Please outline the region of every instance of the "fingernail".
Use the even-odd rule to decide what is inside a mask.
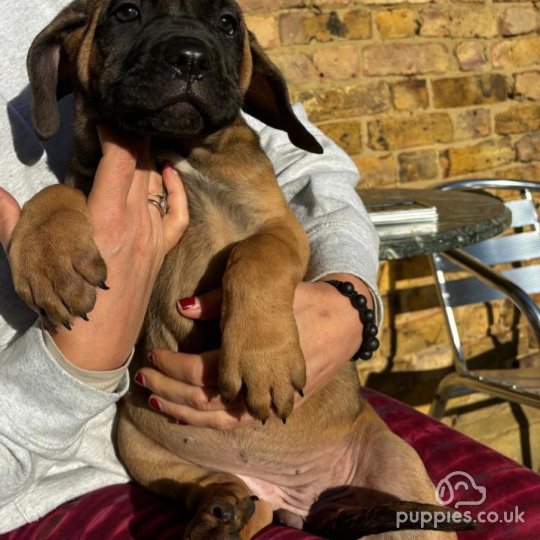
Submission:
[[[158,399],[152,396],[152,397],[149,398],[149,401],[148,401],[151,408],[159,412],[162,412],[163,410],[162,406]]]
[[[148,351],[147,354],[147,360],[151,365],[155,365],[155,356],[153,352],[152,351]]]
[[[142,386],[146,386],[146,382],[144,377],[141,372],[137,372],[134,377],[135,382],[140,385]]]
[[[187,425],[187,423],[182,421],[178,419],[176,419],[175,423],[178,425]]]
[[[179,304],[181,310],[189,310],[194,308],[197,304],[197,298],[194,296],[186,298],[184,298],[179,300],[178,304]]]

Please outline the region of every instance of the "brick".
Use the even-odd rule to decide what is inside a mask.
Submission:
[[[487,65],[487,61],[484,44],[482,42],[469,40],[461,42],[456,46],[455,53],[459,63],[460,69],[464,71],[476,71],[481,69]]]
[[[316,13],[294,12],[281,15],[279,19],[279,31],[282,45],[306,44],[313,40],[320,42],[327,42],[333,40],[336,36],[342,37],[346,34],[343,25],[338,24],[339,20],[335,12],[327,13]]]
[[[536,31],[538,28],[536,10],[532,7],[511,7],[504,10],[500,18],[500,31],[503,36],[511,36],[530,33]]]
[[[417,75],[431,73],[443,73],[450,69],[451,65],[449,51],[445,44],[439,43],[429,43],[425,44],[400,44],[370,45],[363,48],[363,56],[364,74],[368,76],[403,75]]]
[[[409,80],[401,81],[392,85],[392,95],[394,107],[398,110],[405,110],[426,109],[429,105],[429,99],[426,80],[418,79],[411,79]]]
[[[496,170],[494,174],[494,177],[522,180],[533,180],[540,181],[540,163],[531,163],[529,164],[520,164]]]
[[[453,127],[449,116],[445,113],[423,113],[412,116],[402,117],[382,118],[368,122],[369,147],[376,150],[403,149],[418,146],[430,145],[438,143],[447,143],[453,141]]]
[[[248,27],[256,36],[257,40],[264,49],[268,49],[276,47],[279,45],[279,38],[277,20],[273,17],[246,15],[246,23]]]
[[[534,132],[526,135],[519,140],[516,145],[517,155],[517,159],[523,162],[540,161],[540,132]]]
[[[375,23],[382,39],[394,39],[410,37],[415,35],[417,26],[415,16],[415,12],[409,9],[384,10],[375,15]]]
[[[540,100],[540,71],[534,71],[516,74],[515,79],[514,90],[516,94],[532,100]]]
[[[344,121],[334,122],[322,124],[318,126],[326,135],[334,141],[350,155],[360,153],[362,150],[362,122],[359,120],[346,120]]]
[[[515,160],[515,152],[510,141],[505,139],[481,142],[475,145],[457,148],[451,148],[441,153],[441,167],[445,177],[451,177],[475,172],[484,171],[510,163]]]
[[[456,114],[454,121],[454,134],[455,140],[466,140],[486,137],[491,134],[491,112],[487,109],[473,109],[471,110],[463,111]]]
[[[303,0],[239,0],[239,4],[245,13],[260,11],[272,11],[285,8],[300,7],[306,4]]]
[[[397,168],[394,157],[390,154],[385,154],[381,155],[365,155],[353,158],[361,176],[361,180],[360,187],[365,188],[375,188],[395,186],[397,182],[398,175]]]
[[[504,68],[523,67],[535,64],[540,62],[540,37],[533,37],[509,39],[495,42],[492,46],[492,63],[495,68]]]
[[[327,47],[316,50],[313,54],[313,63],[322,79],[344,80],[354,78],[358,71],[358,55],[355,48],[351,46],[344,46],[340,47]]]
[[[439,6],[422,9],[419,14],[419,21],[420,27],[419,34],[423,37],[479,38],[492,38],[498,36],[498,23],[496,14],[493,9],[479,8],[464,6],[441,5]]]
[[[435,150],[423,150],[425,151],[407,152],[402,153],[398,156],[399,170],[399,179],[400,183],[437,179],[439,175],[438,155]]]
[[[310,58],[305,53],[285,53],[287,54],[272,55],[272,59],[274,62],[282,72],[287,82],[292,85],[300,85],[318,82],[318,74]]]
[[[297,98],[303,103],[312,121],[317,122],[339,118],[346,118],[381,113],[391,108],[389,87],[385,82],[367,84],[361,83],[347,85],[342,87],[322,88],[317,88],[300,92]]]
[[[349,6],[354,3],[354,0],[317,0],[316,5],[318,7],[345,7]]]
[[[369,5],[386,5],[384,6],[393,5],[397,5],[406,3],[407,4],[425,4],[430,2],[433,0],[362,0],[362,3]]]
[[[507,95],[506,84],[506,80],[504,76],[497,74],[487,74],[473,77],[446,78],[432,81],[433,103],[435,108],[445,108],[462,107],[485,104],[490,104],[504,101]]]
[[[505,135],[509,134],[524,133],[532,131],[540,130],[540,105],[534,104],[528,105],[516,105],[505,111],[495,114],[495,129],[496,133]]]
[[[343,23],[346,28],[346,35],[347,39],[357,40],[358,39],[368,39],[372,37],[371,22],[371,17],[370,12],[363,10],[353,10],[346,12],[343,16]]]

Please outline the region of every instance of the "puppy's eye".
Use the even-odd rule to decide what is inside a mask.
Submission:
[[[228,35],[232,35],[237,31],[238,23],[234,16],[229,14],[225,14],[220,17],[218,26],[221,31]]]
[[[128,22],[132,22],[140,18],[141,15],[139,9],[134,5],[130,3],[127,3],[122,5],[114,11],[114,15],[118,21],[123,23]]]

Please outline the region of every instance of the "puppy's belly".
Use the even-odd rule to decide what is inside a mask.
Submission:
[[[289,436],[296,437],[294,433],[283,433],[280,438],[280,426],[276,425],[257,426],[225,432],[181,426],[175,443],[170,448],[182,459],[206,468],[231,473],[242,479],[255,495],[271,504],[274,510],[284,509],[304,518],[319,494],[330,487],[350,484],[353,478],[358,476],[359,455],[356,438],[345,437],[333,442],[320,440],[318,445],[311,445],[308,453],[303,445],[296,445],[294,440],[287,444]]]

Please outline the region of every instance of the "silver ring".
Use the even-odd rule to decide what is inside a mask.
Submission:
[[[166,193],[161,194],[149,194],[148,201],[151,205],[152,204],[157,207],[160,211],[163,216],[168,212],[167,197]]]

